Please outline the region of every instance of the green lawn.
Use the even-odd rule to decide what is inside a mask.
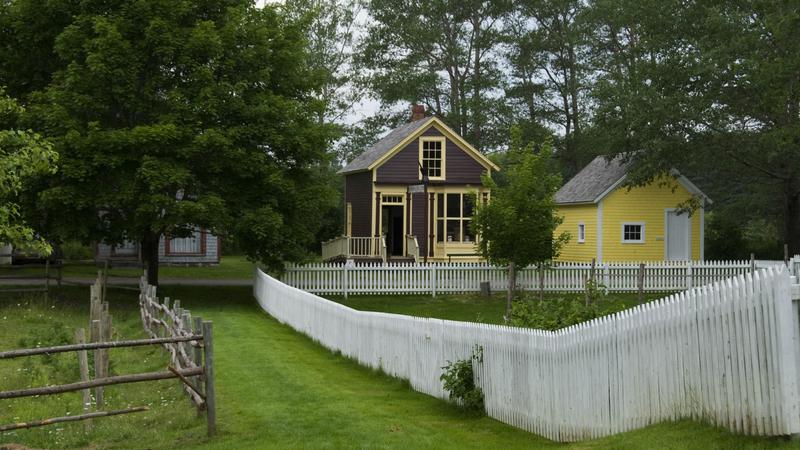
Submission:
[[[505,293],[495,293],[489,299],[477,294],[457,294],[432,296],[428,295],[353,295],[346,298],[339,296],[326,296],[326,298],[359,310],[368,311],[376,311],[425,317],[496,324],[502,324],[505,307]],[[630,307],[638,305],[638,299],[637,294],[617,294],[611,293],[605,301]],[[556,294],[548,293],[544,295],[547,302],[563,298],[583,298],[583,294]],[[644,295],[646,301],[661,298],[669,294],[649,293]],[[525,295],[536,295],[530,292]]]
[[[219,265],[196,267],[192,266],[160,265],[159,276],[163,278],[190,278],[213,279],[249,279],[253,278],[254,264],[246,260],[245,256],[223,256]],[[63,276],[80,277],[95,277],[99,268],[94,262],[65,262],[62,271]],[[44,267],[39,265],[34,266],[0,267],[0,276],[23,275],[44,275]],[[139,277],[143,273],[142,269],[130,267],[112,267],[109,271],[109,276],[120,277]],[[56,272],[53,268],[53,277]]]
[[[216,352],[219,435],[212,439],[205,438],[205,421],[196,417],[174,380],[108,387],[106,395],[112,408],[150,403],[151,412],[94,420],[95,432],[85,435],[81,424],[67,424],[0,434],[0,443],[13,442],[40,448],[215,448],[219,449],[384,447],[391,448],[800,448],[797,444],[780,439],[747,438],[691,422],[668,423],[604,439],[567,445],[557,444],[486,417],[474,417],[445,402],[412,391],[403,381],[386,377],[332,353],[267,316],[258,307],[247,287],[202,287],[176,286],[162,288],[161,294],[177,298],[194,313],[214,321]],[[0,349],[18,347],[21,339],[45,343],[61,330],[84,325],[88,312],[88,288],[64,288],[53,305],[0,293]],[[0,361],[0,385],[5,389],[77,380],[77,367],[70,356],[47,362],[41,357],[19,360]],[[3,401],[0,407],[0,423],[78,413],[79,393],[69,393],[58,396]],[[168,358],[160,348],[112,349],[112,373],[123,373],[164,369]],[[143,337],[135,303],[136,292],[108,290],[118,338]],[[486,310],[480,308],[464,312],[471,314]]]

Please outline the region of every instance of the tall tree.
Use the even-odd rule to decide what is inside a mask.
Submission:
[[[587,92],[591,78],[588,55],[591,30],[586,21],[587,6],[585,2],[578,0],[525,0],[518,3],[517,13],[508,21],[509,43],[508,59],[511,69],[511,80],[507,93],[521,108],[520,121],[527,126],[529,138],[536,139],[542,136],[541,125],[549,126],[556,130],[558,149],[556,156],[561,163],[567,176],[571,176],[581,169],[591,158],[582,144],[582,132],[587,124],[590,114],[590,105],[587,101]]]
[[[499,47],[503,41],[502,22],[510,10],[510,2],[479,0],[458,1],[450,0],[419,0],[411,2],[396,0],[371,0],[368,9],[372,20],[365,33],[359,65],[368,71],[368,83],[384,104],[400,102],[425,104],[427,110],[440,117],[480,150],[497,148],[506,142],[508,130],[503,127],[507,110],[500,94],[503,84],[503,74],[499,66]]]
[[[39,135],[29,130],[19,129],[17,124],[19,116],[24,110],[14,99],[5,95],[4,89],[0,89],[0,243],[10,243],[15,246],[34,250],[48,256],[52,250],[50,244],[35,233],[34,229],[23,221],[18,198],[22,190],[29,186],[32,178],[41,174],[52,173],[56,170],[57,155],[50,144]]]
[[[554,196],[561,185],[561,177],[554,173],[551,145],[547,142],[537,153],[532,142],[523,146],[520,129],[513,128],[506,170],[507,185],[499,186],[488,176],[484,181],[492,190],[491,202],[478,205],[473,221],[473,226],[480,237],[478,244],[480,252],[491,263],[506,266],[508,270],[508,287],[505,316],[509,318],[516,285],[516,270],[532,264],[541,265],[556,257],[569,236],[565,233],[555,237],[555,231],[562,219],[554,213],[556,208]]]
[[[713,0],[708,2],[599,0],[595,4],[600,40],[597,47],[604,50],[604,73],[593,90],[598,104],[597,125],[606,131],[604,147],[612,152],[624,153],[635,162],[633,183],[647,181],[656,174],[673,167],[687,171],[711,173],[716,182],[739,185],[733,192],[760,192],[759,200],[752,204],[752,211],[777,210],[780,218],[782,234],[793,253],[800,252],[800,92],[800,6],[793,2]]]
[[[331,190],[313,176],[315,168],[324,161],[332,130],[317,119],[324,104],[313,97],[318,81],[307,67],[305,27],[285,17],[276,6],[259,9],[246,0],[207,1],[144,0],[135,2],[83,2],[72,13],[72,21],[56,36],[54,50],[61,63],[46,88],[32,94],[27,120],[40,126],[53,140],[63,168],[55,178],[44,180],[38,202],[47,211],[47,219],[56,233],[116,243],[129,239],[140,242],[151,282],[158,284],[158,242],[161,235],[185,236],[196,225],[223,236],[235,240],[248,256],[272,268],[282,267],[282,261],[303,259],[320,223],[321,205],[330,201]]]

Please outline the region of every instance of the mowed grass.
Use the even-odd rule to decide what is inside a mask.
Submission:
[[[171,265],[162,264],[159,269],[159,275],[161,279],[172,278],[190,279],[252,279],[255,265],[243,256],[223,256],[217,266],[193,266]],[[96,277],[98,271],[103,266],[90,262],[72,262],[68,261],[63,264],[62,277]],[[0,265],[0,276],[5,277],[26,275],[44,276],[44,265],[24,265],[11,267]],[[107,276],[116,277],[140,277],[144,270],[135,267],[111,267]],[[55,269],[51,269],[51,274],[55,277]]]
[[[152,403],[150,412],[94,420],[95,431],[84,435],[82,424],[66,424],[0,434],[0,443],[13,442],[40,448],[197,448],[230,449],[295,448],[718,448],[800,448],[788,440],[744,437],[690,421],[662,424],[604,439],[562,445],[487,418],[472,416],[445,402],[412,391],[405,382],[368,370],[341,356],[332,353],[261,312],[247,287],[162,287],[161,293],[178,299],[195,314],[214,321],[219,435],[210,439],[205,437],[205,421],[195,415],[174,380],[109,387],[106,394],[113,408]],[[88,288],[65,288],[53,305],[0,293],[0,349],[15,348],[20,338],[33,334],[44,336],[57,320],[69,327],[83,326],[88,315]],[[68,393],[63,395],[0,402],[0,423],[78,413],[80,393]],[[159,347],[111,351],[113,373],[164,369],[168,357]],[[134,292],[109,290],[112,314],[119,338],[142,337]],[[26,378],[24,360],[0,361],[2,390],[41,384],[45,380]],[[52,381],[63,382],[77,380],[77,372],[59,376],[53,375]]]
[[[367,311],[374,311],[451,320],[498,324],[504,323],[503,317],[506,303],[505,293],[497,293],[488,298],[484,297],[479,294],[458,294],[438,295],[434,298],[430,295],[352,295],[347,298],[340,296],[326,296],[326,298],[358,310]],[[639,304],[637,294],[619,293],[611,293],[604,301],[626,308],[634,307]],[[556,301],[569,298],[583,298],[583,294],[566,294],[546,293],[544,297],[545,301]],[[669,294],[646,293],[644,301],[649,301],[664,297]],[[525,296],[538,298],[536,293],[526,292]]]

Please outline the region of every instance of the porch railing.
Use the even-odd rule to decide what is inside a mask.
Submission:
[[[328,260],[340,257],[348,258],[355,257],[371,257],[380,258],[385,262],[387,255],[386,245],[384,237],[362,237],[340,236],[322,243],[322,256],[323,260]]]

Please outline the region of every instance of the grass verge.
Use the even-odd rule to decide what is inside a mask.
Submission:
[[[71,424],[0,434],[0,443],[14,442],[39,448],[206,448],[210,449],[317,448],[649,448],[797,448],[797,444],[780,439],[742,437],[711,427],[687,421],[659,425],[599,440],[560,445],[486,417],[474,417],[449,404],[412,391],[407,383],[358,366],[354,362],[332,353],[264,314],[253,300],[248,287],[163,287],[160,293],[177,299],[195,314],[214,321],[216,353],[219,435],[212,439],[205,438],[205,421],[196,417],[174,380],[108,387],[106,393],[113,406],[152,404],[151,412],[96,420],[93,434],[84,434],[82,424]],[[88,288],[64,288],[53,304],[7,295],[0,297],[0,347],[4,349],[16,347],[20,339],[48,337],[55,321],[70,329],[85,324],[88,313]],[[52,417],[78,411],[80,393],[69,393],[64,395],[2,402],[0,422]],[[30,375],[22,360],[0,361],[0,386],[8,389],[77,379],[77,368],[70,374],[69,361],[53,368],[42,360],[33,361],[40,373],[46,373],[47,380]],[[159,347],[111,351],[113,373],[164,369],[168,357]],[[136,306],[136,293],[110,290],[111,309],[118,338],[142,337]]]

